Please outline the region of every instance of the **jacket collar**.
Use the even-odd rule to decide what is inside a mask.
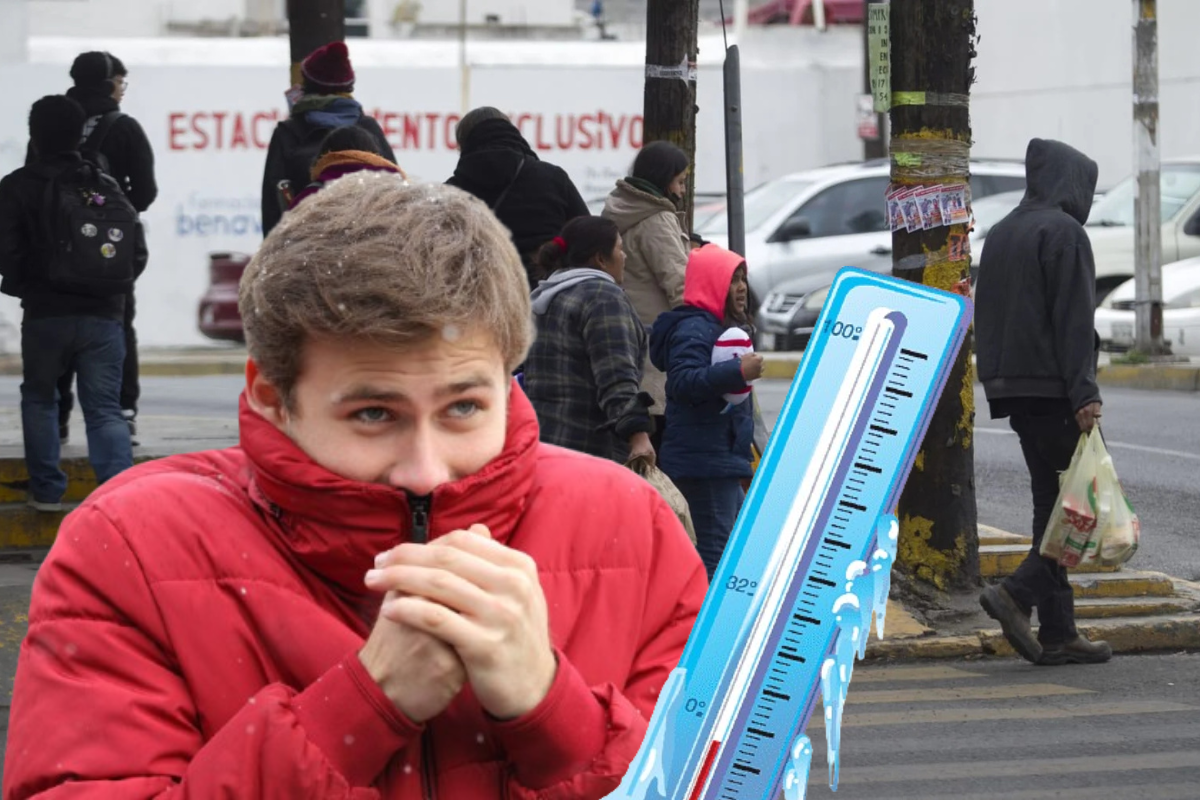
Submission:
[[[251,497],[255,503],[278,521],[285,547],[341,594],[360,598],[368,593],[362,582],[376,555],[410,539],[413,527],[412,509],[405,493],[386,486],[347,480],[319,466],[281,431],[250,408],[243,393],[239,414],[241,447],[251,463]],[[428,526],[429,540],[477,523],[486,524],[495,539],[505,544],[510,539],[526,507],[534,478],[539,434],[536,416],[530,403],[514,382],[510,395],[507,438],[503,452],[479,472],[464,479],[438,487],[432,496]]]

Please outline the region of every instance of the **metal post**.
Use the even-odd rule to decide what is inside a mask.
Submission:
[[[735,42],[739,44],[743,42],[748,23],[749,9],[749,0],[734,0],[733,23],[734,36]]]
[[[459,8],[460,36],[459,46],[460,90],[460,98],[461,112],[464,116],[470,109],[470,78],[467,54],[467,0],[460,0]]]
[[[4,19],[5,24],[0,32],[0,64],[22,64],[28,62],[28,0],[0,0],[0,18]]]
[[[1158,135],[1159,110],[1156,0],[1134,0],[1134,72],[1133,79],[1135,163],[1138,175],[1138,187],[1135,211],[1136,349],[1147,356],[1164,354],[1162,332],[1161,231],[1160,154]]]
[[[744,183],[742,123],[740,81],[740,56],[737,44],[727,48],[724,69],[726,163],[727,205],[728,249],[745,257]]]

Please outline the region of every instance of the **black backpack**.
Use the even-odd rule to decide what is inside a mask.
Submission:
[[[132,289],[136,275],[141,230],[138,214],[115,180],[93,162],[85,160],[62,169],[40,171],[48,179],[43,202],[42,227],[47,257],[42,276],[51,288],[64,293],[103,296],[123,295]]]

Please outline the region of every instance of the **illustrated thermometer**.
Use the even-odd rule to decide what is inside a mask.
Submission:
[[[812,749],[804,732],[822,690],[831,782],[836,789],[841,712],[855,657],[863,655],[873,614],[880,637],[899,530],[894,511],[970,322],[971,305],[964,297],[848,267],[837,274],[682,657],[660,694],[644,740],[620,787],[607,797],[652,800],[797,800],[804,795]]]

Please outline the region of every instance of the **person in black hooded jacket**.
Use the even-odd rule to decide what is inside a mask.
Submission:
[[[103,166],[122,188],[125,195],[139,213],[144,213],[158,196],[153,149],[144,131],[135,118],[121,112],[120,105],[128,86],[128,70],[119,58],[108,52],[93,51],[79,54],[69,70],[74,84],[65,94],[83,108],[87,118],[80,147]],[[131,290],[124,303],[125,358],[120,401],[123,415],[132,433],[136,433],[136,417],[140,392],[136,330],[133,324],[136,313],[135,295]],[[59,425],[60,442],[64,444],[69,440],[69,421],[74,404],[75,370],[67,370],[57,383],[60,397]],[[26,166],[34,164],[39,157],[31,140],[27,153]]]
[[[269,146],[264,169],[261,204],[262,233],[265,238],[278,223],[291,202],[311,181],[310,173],[325,137],[334,129],[350,125],[357,126],[369,134],[376,143],[378,152],[390,162],[396,163],[394,152],[381,128],[374,118],[364,113],[362,106],[352,95],[355,82],[355,75],[345,42],[332,42],[313,51],[301,63],[303,94],[291,109],[290,117],[276,127]],[[278,184],[285,179],[290,183],[291,198],[281,196]]]
[[[588,207],[566,172],[559,167],[540,160],[518,130],[504,113],[492,107],[482,107],[469,112],[456,127],[456,138],[461,153],[454,174],[446,183],[470,193],[488,205],[496,216],[508,229],[526,268],[531,292],[545,276],[536,264],[537,251],[560,232],[571,219],[590,215]]]
[[[1084,227],[1090,212],[1098,175],[1096,162],[1062,142],[1034,138],[1028,146],[1026,159],[1027,189],[1021,204],[989,232],[976,287],[977,366],[993,419],[1007,417],[1018,436],[1030,475],[1034,507],[1031,550],[1015,573],[983,593],[979,600],[989,615],[998,620],[1009,643],[1028,661],[1048,665],[1107,662],[1112,648],[1105,642],[1089,642],[1075,628],[1072,588],[1065,568],[1038,552],[1059,492],[1059,475],[1069,467],[1082,432],[1091,431],[1101,417],[1101,400],[1095,376],[1099,339],[1094,330],[1095,266],[1090,241]],[[1038,608],[1039,626],[1036,639],[1030,625],[1031,609]]]

